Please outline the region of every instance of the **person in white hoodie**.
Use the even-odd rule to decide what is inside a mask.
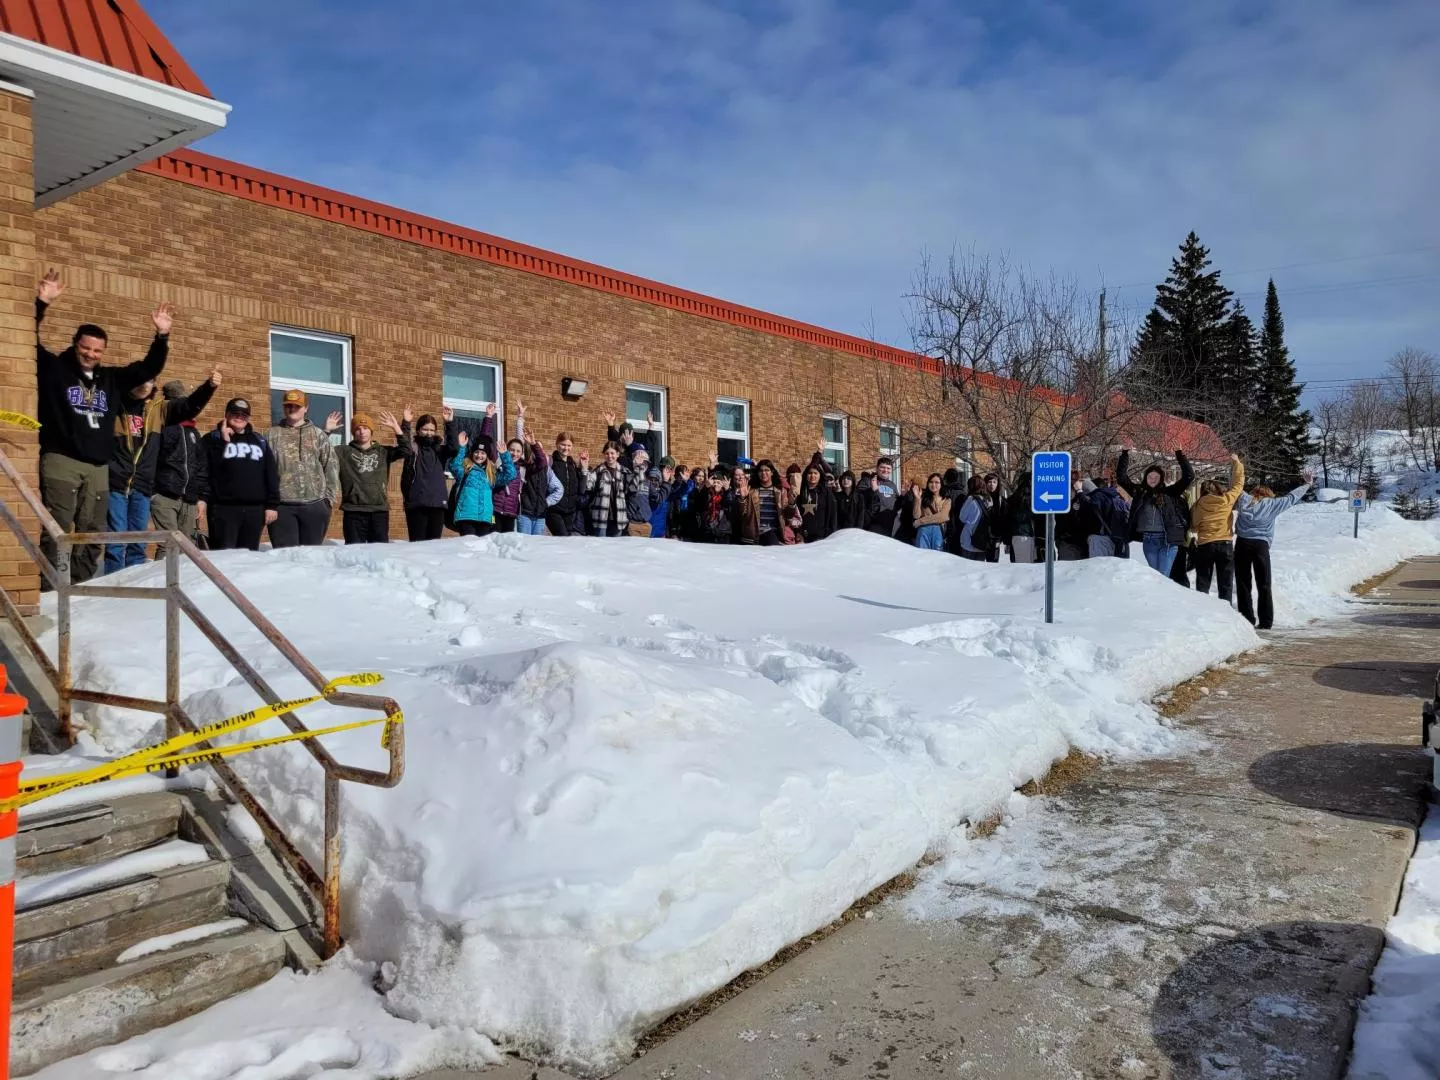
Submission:
[[[1257,486],[1247,493],[1241,495],[1236,504],[1236,538],[1234,550],[1237,602],[1239,613],[1260,630],[1269,630],[1273,624],[1273,605],[1270,549],[1274,537],[1275,523],[1280,514],[1297,504],[1310,489],[1314,480],[1313,472],[1307,470],[1301,475],[1305,483],[1279,498],[1267,487]],[[1252,576],[1258,596],[1258,621],[1252,601],[1251,588]]]

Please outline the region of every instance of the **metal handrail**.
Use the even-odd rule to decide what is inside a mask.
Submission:
[[[327,680],[269,619],[260,612],[189,538],[176,531],[65,533],[9,459],[0,450],[0,471],[9,479],[56,547],[59,565],[51,563],[6,502],[0,498],[0,517],[57,593],[57,648],[54,662],[40,646],[7,590],[0,589],[0,613],[10,622],[55,689],[58,700],[57,714],[65,736],[72,737],[72,706],[75,700],[164,714],[166,737],[199,730],[180,703],[180,632],[183,613],[267,704],[284,700],[180,587],[180,555],[186,556],[330,705],[383,712],[389,718],[401,713],[397,702],[385,696],[326,690]],[[71,602],[77,596],[164,600],[166,607],[166,695],[163,701],[74,688],[71,658]],[[320,901],[324,917],[322,955],[327,959],[340,948],[340,782],[345,781],[386,788],[395,786],[404,775],[404,726],[396,723],[390,730],[388,769],[383,772],[341,764],[314,738],[299,741],[324,770],[325,811],[323,873],[319,875],[223,758],[208,763],[234,798],[254,817],[272,847]],[[165,581],[163,588],[70,583],[73,547],[113,543],[158,544],[164,553]],[[310,730],[291,712],[278,717],[294,733]],[[197,750],[212,748],[206,741]]]

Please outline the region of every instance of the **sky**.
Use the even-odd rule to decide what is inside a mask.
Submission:
[[[1277,281],[1290,346],[1310,402],[1351,380],[1383,373],[1388,356],[1409,345],[1440,354],[1440,10],[1438,0],[894,0],[222,0],[144,0],[146,9],[216,96],[234,106],[228,127],[196,149],[643,276],[901,347],[911,346],[907,297],[922,259],[975,251],[1107,291],[1112,312],[1138,323],[1186,232],[1196,230],[1228,284],[1258,320],[1269,275]]]

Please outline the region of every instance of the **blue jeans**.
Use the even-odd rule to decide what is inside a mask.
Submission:
[[[915,546],[920,549],[933,550],[942,550],[944,545],[943,531],[939,525],[932,524],[921,526],[917,531]]]
[[[1177,554],[1177,546],[1169,543],[1164,533],[1145,533],[1143,537],[1143,550],[1147,563],[1153,569],[1168,577],[1170,573]]]
[[[517,532],[526,535],[543,535],[545,530],[546,522],[544,517],[530,517],[521,514],[517,519]]]
[[[132,490],[129,494],[112,491],[108,493],[108,510],[107,527],[110,532],[143,531],[150,529],[151,497]],[[140,565],[145,562],[146,544],[106,544],[104,556],[104,574],[114,573],[124,567]]]

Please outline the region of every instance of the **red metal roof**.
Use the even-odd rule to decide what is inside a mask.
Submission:
[[[214,97],[135,0],[0,0],[0,31],[69,53],[204,97]]]

